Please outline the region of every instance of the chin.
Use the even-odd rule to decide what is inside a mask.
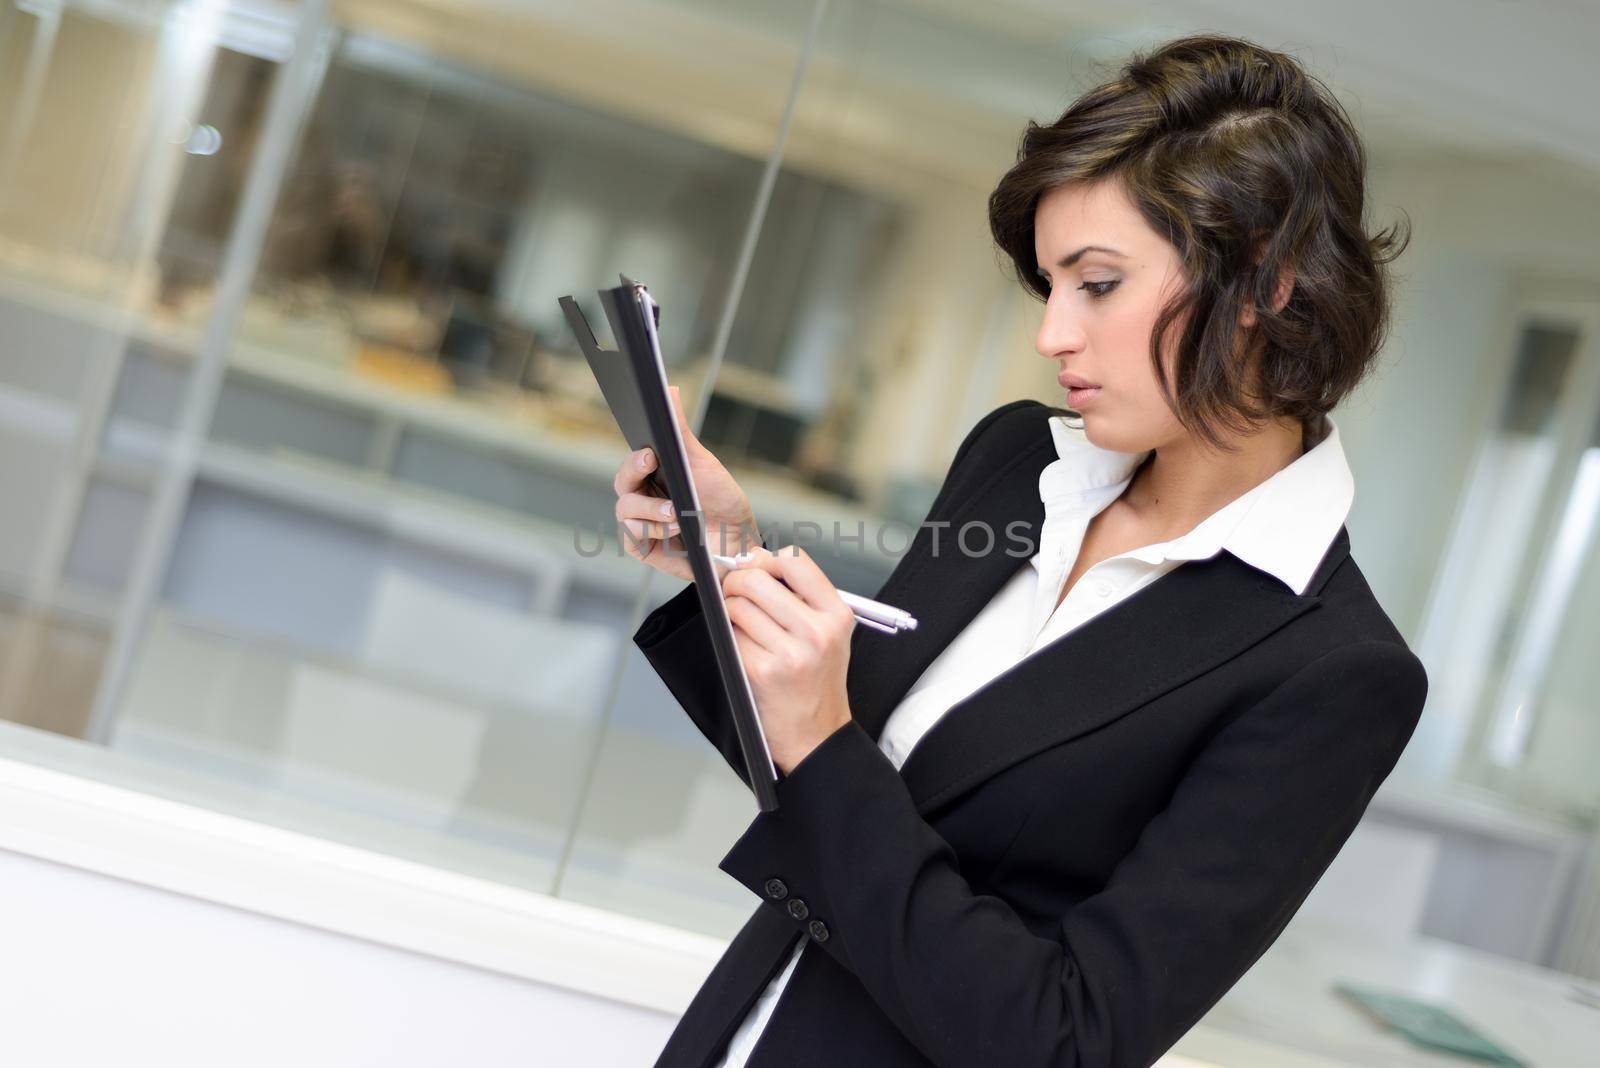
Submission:
[[[1114,424],[1108,425],[1102,413],[1079,413],[1078,418],[1082,421],[1084,437],[1092,444],[1102,449],[1124,453],[1142,453],[1151,449],[1150,436],[1122,431]]]

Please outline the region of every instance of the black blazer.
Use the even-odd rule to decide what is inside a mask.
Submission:
[[[1056,457],[1046,419],[1062,410],[1020,400],[989,413],[964,439],[930,511],[929,522],[948,520],[935,555],[927,522],[876,596],[919,617],[919,629],[893,636],[857,627],[847,679],[852,717],[778,782],[779,810],[758,815],[718,865],[761,901],[691,1002],[657,1061],[657,1068],[701,1068],[719,1057],[736,1026],[800,939],[810,940],[751,1057],[750,1065],[1143,1068],[1153,1063],[1208,1011],[1273,942],[1343,845],[1410,738],[1424,704],[1428,675],[1369,590],[1342,526],[1303,596],[1227,552],[1184,564],[1013,666],[945,713],[898,769],[875,745],[887,717],[913,682],[1027,559],[1007,553],[1006,524],[1021,519],[1036,546],[1043,517],[1037,476]],[[702,732],[748,782],[693,588],[686,588],[646,617],[633,639]],[[950,534],[969,521],[987,521],[998,534],[994,553],[973,557],[954,549]]]

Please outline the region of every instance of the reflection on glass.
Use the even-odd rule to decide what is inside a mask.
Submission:
[[[546,434],[558,450],[575,434],[589,447],[615,449],[614,430],[556,306],[556,296],[573,292],[584,305],[621,270],[649,281],[669,316],[662,340],[670,371],[691,398],[705,373],[762,161],[538,91],[374,34],[349,35],[332,66],[287,181],[240,334],[229,392],[304,394],[307,383],[373,408],[403,395],[416,399],[392,448],[374,447],[380,473],[441,488],[427,473],[394,466],[416,451],[414,439],[461,438],[462,422],[525,451]],[[701,436],[727,461],[790,476],[808,432],[843,433],[846,408],[859,394],[847,364],[872,280],[894,231],[896,212],[890,201],[821,177],[781,172]],[[290,420],[272,447],[350,461],[297,434]],[[846,474],[808,467],[808,480],[834,493],[852,493]],[[557,520],[570,515],[558,498],[510,505]],[[469,479],[455,485],[456,492],[507,507],[505,492],[485,494]],[[214,423],[214,436],[234,442],[244,435],[224,412]],[[528,457],[520,477],[538,480],[543,458]],[[185,289],[178,268],[166,274],[169,292]],[[465,410],[428,402],[469,400]],[[224,72],[236,80],[255,76],[242,68]]]
[[[141,163],[147,144],[141,113],[145,107],[167,101],[149,94],[161,36],[133,10],[87,11],[68,5],[19,5],[8,3],[3,49],[9,61],[3,69],[5,133],[0,145],[0,261],[11,271],[99,299],[115,299],[127,265],[126,240],[137,211]]]
[[[7,593],[0,595],[0,719],[69,736],[81,736],[88,718],[107,643],[105,621],[58,605],[36,603]]]
[[[181,145],[186,156],[157,254],[159,282],[152,300],[158,310],[196,330],[210,307],[209,297],[245,183],[247,168],[265,116],[265,104],[278,63],[264,57],[222,47],[217,56],[206,93],[194,122],[181,125],[171,138]]]
[[[240,376],[269,379],[283,357],[307,360],[365,383],[428,397],[459,397],[477,401],[484,416],[510,418],[535,430],[615,434],[556,307],[555,297],[573,291],[585,305],[618,268],[650,281],[670,317],[662,341],[671,373],[690,391],[705,374],[740,237],[761,161],[524,88],[375,36],[349,36],[330,72],[287,182],[241,333]],[[844,434],[858,390],[848,365],[866,294],[895,228],[892,203],[822,177],[781,172],[701,437],[727,461],[790,475],[808,431]],[[163,289],[173,304],[187,300],[180,257],[172,254]],[[807,469],[808,481],[848,496],[851,480],[838,470]],[[242,67],[218,71],[233,98],[257,71]],[[315,447],[285,430],[283,447]],[[215,434],[233,438],[231,421],[218,418]]]
[[[208,98],[213,72],[261,63],[254,54],[281,36],[282,8],[241,21],[239,8],[223,4],[0,2],[0,338],[0,497],[6,504],[0,530],[0,595],[5,633],[0,660],[0,717],[82,735],[101,672],[110,629],[185,378],[193,332],[161,299],[164,263],[176,256],[193,283],[210,283],[218,257],[196,234],[221,235],[230,205],[205,193],[216,173],[248,165],[248,120],[261,104],[249,93],[228,103]],[[194,130],[208,123],[217,133],[204,144],[194,141]]]
[[[722,66],[728,132],[712,135],[641,115],[597,87],[572,85],[594,59],[555,48],[572,23],[482,10],[392,23],[389,7],[348,4],[328,70],[304,116],[228,358],[151,622],[139,641],[110,741],[119,754],[257,789],[249,810],[309,830],[547,891],[554,885],[609,706],[634,710],[609,721],[632,778],[658,799],[656,820],[638,823],[598,798],[585,822],[601,832],[573,862],[596,877],[603,898],[629,848],[654,832],[672,836],[705,762],[688,723],[667,723],[650,679],[619,671],[643,571],[623,554],[593,551],[597,534],[614,540],[612,476],[625,451],[559,312],[556,297],[571,292],[587,303],[622,270],[646,277],[669,304],[672,375],[692,396],[731,304],[732,273],[798,47],[799,11],[751,5],[770,63]],[[277,55],[221,55],[191,121],[172,142],[183,158],[178,196],[155,248],[154,317],[171,329],[143,331],[128,349],[114,402],[127,430],[114,446],[131,464],[173,425],[218,286],[215,267],[232,237],[250,162],[235,159],[281,117],[266,114]],[[652,37],[680,74],[744,32],[731,11],[725,24],[686,31],[665,25]],[[782,183],[809,206],[800,227],[831,233],[815,207],[836,201],[850,226],[865,216],[848,191],[797,173]],[[798,328],[762,331],[755,375],[777,382],[815,337]],[[632,91],[659,111],[711,122],[717,109],[678,103],[678,75],[638,69]],[[78,537],[72,551],[98,590],[116,591],[128,566],[99,539]],[[766,287],[779,306],[830,268],[796,245],[797,269]],[[97,484],[94,515],[138,523],[143,502]],[[611,22],[602,19],[590,44],[615,49]],[[691,914],[701,907],[698,882],[677,902]],[[483,31],[451,41],[458,21]],[[741,446],[757,457],[766,439]]]

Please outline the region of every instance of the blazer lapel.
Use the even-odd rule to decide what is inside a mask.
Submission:
[[[1020,566],[1027,566],[1027,555],[1007,555],[1008,548],[1015,552],[1037,547],[1045,512],[1037,490],[1039,473],[1051,459],[1048,430],[1041,421],[1042,439],[1005,463],[977,491],[941,514],[930,514],[875,598],[906,610],[918,619],[918,628],[890,637],[860,626],[853,635],[847,686],[852,714],[872,738],[878,739],[888,715],[927,666],[941,653]],[[970,529],[965,553],[958,539],[964,524],[987,524]],[[995,545],[986,553],[986,529],[994,533]],[[1015,537],[1006,536],[1008,522]]]
[[[951,708],[918,742],[900,772],[923,816],[1027,757],[1109,723],[1247,649],[1320,603],[1320,585],[1348,552],[1348,536],[1342,527],[1305,595],[1297,597],[1278,580],[1224,551],[1208,560],[1189,561],[1027,657]],[[1014,573],[1037,546],[1045,512],[1038,496],[1038,472],[1054,458],[1049,437],[1011,459],[950,515],[929,517],[878,596],[909,611],[919,619],[918,629],[888,638],[863,627],[854,635],[847,685],[853,716],[874,740],[910,686]],[[933,552],[933,520],[948,520]],[[966,552],[955,538],[967,526]],[[987,551],[988,530],[996,541]]]

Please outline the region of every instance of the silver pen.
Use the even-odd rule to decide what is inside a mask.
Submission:
[[[914,630],[917,626],[916,618],[905,611],[868,598],[840,590],[840,597],[852,610],[857,621],[873,629],[892,635],[902,630]],[[738,558],[712,553],[712,561],[729,568],[737,566]]]

